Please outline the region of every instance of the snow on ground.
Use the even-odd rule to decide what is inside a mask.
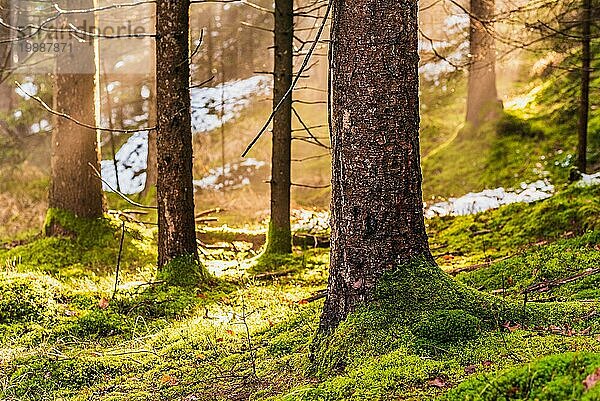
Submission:
[[[209,170],[209,173],[202,178],[193,182],[195,188],[201,190],[213,190],[236,189],[250,184],[250,177],[254,176],[258,170],[265,166],[267,163],[251,158],[235,163],[229,163],[225,165],[225,174],[223,174],[223,168],[221,167]]]
[[[125,194],[132,194],[141,192],[145,186],[147,162],[148,143],[148,131],[144,131],[133,134],[128,140],[119,150],[116,154],[117,167],[120,187],[120,191]],[[108,182],[113,189],[117,189],[117,182],[113,160],[103,160],[101,163],[101,174],[104,181]],[[112,191],[104,182],[102,188],[106,191]]]
[[[192,133],[206,133],[218,128],[224,123],[235,119],[244,108],[248,107],[254,97],[267,94],[270,90],[271,83],[270,79],[262,76],[255,76],[247,79],[232,81],[209,88],[195,88],[191,90],[192,118]],[[141,192],[144,188],[145,184],[147,160],[147,130],[132,135],[129,139],[118,151],[116,157],[120,188],[123,193],[132,194]],[[197,187],[204,189],[217,189],[218,185],[230,187],[246,185],[249,175],[239,178],[242,173],[253,173],[259,168],[256,164],[264,163],[253,159],[249,159],[243,162],[226,167],[226,179],[217,178],[223,174],[212,169],[207,176],[197,181]],[[101,172],[103,179],[109,183],[112,188],[117,188],[115,170],[112,160],[103,160]],[[146,114],[126,121],[126,125],[130,128],[148,119]],[[104,191],[110,191],[109,187],[104,183]]]
[[[247,79],[232,81],[209,88],[195,88],[191,90],[192,116],[192,125],[194,133],[209,132],[220,127],[222,123],[226,123],[236,118],[242,110],[248,106],[254,96],[265,95],[269,93],[271,84],[271,79],[263,76],[256,76]]]
[[[446,201],[434,203],[425,207],[425,214],[426,218],[431,218],[437,216],[443,216],[452,215],[452,216],[473,214],[500,207],[500,206],[515,203],[529,203],[551,197],[554,192],[554,187],[548,180],[540,180],[530,184],[523,183],[518,191],[508,191],[503,188],[489,189],[476,193],[470,193],[458,198],[451,198]]]
[[[600,172],[590,175],[586,174],[582,174],[580,181],[578,181],[577,185],[581,187],[584,187],[596,185],[600,185]]]

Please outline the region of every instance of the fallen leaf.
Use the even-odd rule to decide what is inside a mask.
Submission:
[[[110,303],[108,299],[104,297],[100,299],[98,303],[98,307],[103,310],[107,309]]]
[[[161,383],[166,384],[172,385],[176,385],[177,383],[177,379],[174,377],[166,374],[161,377]]]
[[[233,336],[236,334],[233,332],[234,331],[229,329],[225,331],[227,332],[226,333],[229,335]]]
[[[223,338],[218,338],[217,337],[216,342],[219,343],[224,341]]]
[[[585,378],[582,383],[584,386],[586,390],[588,390],[595,386],[600,379],[600,368],[597,368],[596,370]]]
[[[299,305],[304,305],[309,303],[307,299],[303,299],[299,301],[298,302]]]
[[[428,384],[433,387],[442,388],[446,387],[447,385],[443,378],[437,377],[433,379],[428,381]]]
[[[493,363],[491,361],[487,360],[482,362],[482,366],[486,367],[490,367]]]
[[[475,365],[469,365],[464,368],[464,372],[467,374],[474,374],[476,372],[477,368]]]
[[[208,297],[205,294],[201,293],[197,293],[196,297],[197,295],[197,297],[202,299],[206,299]]]

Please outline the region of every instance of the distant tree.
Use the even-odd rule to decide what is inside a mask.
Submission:
[[[320,332],[327,333],[334,329],[344,318],[361,304],[373,300],[377,281],[384,272],[421,258],[432,262],[424,221],[422,200],[419,137],[419,100],[417,0],[399,2],[394,0],[336,0],[334,4],[330,71],[332,82],[332,143],[333,149],[331,218],[331,263],[327,297],[320,323]]]
[[[292,253],[292,240],[290,218],[291,184],[291,154],[292,132],[292,97],[290,94],[275,114],[273,120],[271,178],[270,182],[271,192],[271,215],[265,253],[272,254],[281,254]],[[288,91],[292,84],[294,51],[293,47],[294,33],[294,15],[293,0],[275,0],[274,27],[274,77],[273,100],[274,108],[279,104]]]
[[[190,106],[189,27],[189,12],[190,0],[156,0],[157,18],[156,24],[157,38],[156,54],[157,90],[156,94],[158,127],[157,136],[158,177],[157,183],[158,221],[159,226],[158,237],[158,264],[160,269],[175,259],[182,257],[198,260],[194,213],[194,193],[192,175],[192,140]],[[180,272],[183,276],[188,272]]]
[[[10,75],[11,57],[11,43],[8,41],[11,36],[10,30],[0,25],[0,108],[0,113],[9,111],[13,107],[14,99],[14,91],[12,86],[7,82]],[[11,0],[0,0],[0,17],[6,24],[10,24],[11,8]]]
[[[469,68],[466,121],[476,128],[488,118],[497,116],[502,106],[498,96],[496,84],[496,51],[495,40],[492,33],[493,28],[492,23],[495,13],[495,0],[470,0],[470,59]]]
[[[578,158],[577,167],[580,172],[586,173],[587,169],[587,147],[590,101],[589,103],[590,88],[591,58],[592,60],[591,49],[592,0],[583,0],[581,10],[581,45],[582,49],[581,64],[581,83],[578,126]]]
[[[70,40],[72,51],[57,52],[56,58],[55,77],[54,110],[69,115],[73,119],[55,118],[53,126],[51,145],[51,181],[49,197],[49,208],[67,211],[81,218],[97,218],[103,216],[103,199],[101,183],[90,165],[99,170],[98,131],[78,125],[74,120],[93,126],[97,125],[95,109],[95,83],[96,61],[95,48],[90,37],[81,37],[77,40]],[[94,9],[94,0],[62,0],[57,3],[63,9]],[[94,26],[94,14],[90,12],[69,15],[68,21],[76,26]],[[65,234],[63,229],[57,221],[50,221],[46,228],[46,235],[51,236]]]

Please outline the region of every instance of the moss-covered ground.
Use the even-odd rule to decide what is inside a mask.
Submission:
[[[115,271],[123,222],[111,217],[101,221],[76,221],[67,215],[57,215],[73,234],[63,238],[30,238],[22,244],[0,249],[0,400],[303,400],[464,399],[596,399],[592,375],[600,365],[600,316],[597,311],[600,258],[600,230],[597,211],[598,187],[581,188],[570,186],[551,199],[528,205],[514,205],[476,215],[429,220],[431,242],[439,264],[453,275],[442,275],[439,270],[417,265],[391,272],[380,289],[378,303],[355,313],[330,337],[312,346],[327,278],[328,249],[295,250],[293,257],[258,258],[244,250],[204,249],[203,265],[213,276],[199,287],[176,288],[155,278],[154,228],[126,222],[120,275],[115,293]]]

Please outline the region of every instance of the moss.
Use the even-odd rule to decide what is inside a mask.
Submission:
[[[596,248],[600,240],[600,231],[595,231],[572,239],[562,239],[552,243],[533,247],[523,253],[511,258],[471,272],[462,273],[457,276],[458,280],[468,285],[485,291],[504,290],[504,295],[519,299],[523,298],[522,292],[528,287],[535,284],[570,277],[589,269],[597,268],[600,264],[600,250]],[[589,298],[596,298],[591,291],[595,291],[600,285],[600,276],[592,275],[572,282],[564,284],[543,293],[534,293],[529,295],[529,300],[555,298],[562,300],[569,300]]]
[[[271,221],[269,224],[266,240],[264,254],[290,254],[292,251],[292,237],[291,230],[286,229],[282,229],[278,227]]]
[[[51,273],[57,276],[68,278],[75,278],[89,276],[95,273],[105,273],[114,269],[119,251],[119,244],[122,231],[122,221],[112,218],[107,218],[94,220],[78,219],[67,213],[50,209],[48,212],[47,221],[58,220],[70,235],[62,237],[36,238],[9,250],[0,255],[3,260],[19,260],[17,268],[22,271],[39,270]],[[121,264],[122,270],[149,268],[155,264],[156,253],[152,231],[137,225],[127,223],[126,232]]]
[[[8,386],[5,395],[15,397],[12,399],[22,399],[26,398],[32,401],[54,399],[75,395],[81,389],[101,381],[106,381],[119,376],[127,369],[128,362],[119,362],[101,358],[76,358],[60,360],[37,357],[31,357],[19,361],[19,367],[12,372],[10,379],[12,386]]]
[[[544,133],[543,131],[532,126],[532,124],[528,121],[520,118],[513,114],[507,113],[503,113],[502,117],[498,121],[496,127],[497,132],[501,135],[512,135],[524,138],[539,138],[543,137]]]
[[[549,356],[522,366],[516,367],[497,374],[479,375],[468,380],[447,394],[443,399],[448,401],[455,400],[465,401],[474,400],[533,400],[537,401],[552,400],[598,400],[600,396],[600,385],[596,385],[595,380],[590,383],[590,388],[586,389],[584,382],[587,377],[596,372],[600,367],[600,354],[594,353],[566,353]]]
[[[428,315],[418,323],[415,330],[417,335],[424,339],[441,345],[469,340],[476,338],[479,334],[481,329],[481,322],[478,318],[463,310],[443,310],[435,311]]]
[[[41,321],[49,317],[56,308],[57,300],[60,295],[61,284],[48,277],[31,274],[27,274],[7,275],[3,274],[0,278],[0,324],[20,322],[30,322]]]
[[[172,260],[160,269],[157,276],[158,279],[165,282],[168,286],[191,287],[195,287],[208,280],[209,276],[208,271],[203,267],[195,256],[189,255],[191,256],[181,256]]]

